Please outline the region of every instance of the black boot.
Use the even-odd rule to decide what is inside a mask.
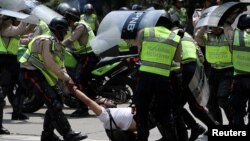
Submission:
[[[48,132],[42,131],[41,140],[42,141],[64,141],[60,139],[57,135],[52,132]]]
[[[89,115],[88,111],[88,107],[84,104],[82,102],[78,101],[78,106],[76,110],[69,116],[74,117],[88,117]]]
[[[1,99],[0,100],[0,134],[10,134],[10,133],[7,129],[2,126],[3,116],[3,109],[5,105],[5,101]]]
[[[206,130],[205,127],[204,127],[196,122],[196,121],[190,113],[184,108],[182,110],[183,117],[186,124],[191,130],[191,134],[189,140],[189,141],[193,141],[197,139],[199,135],[203,134]]]
[[[201,125],[197,124],[195,127],[191,127],[191,134],[189,140],[190,141],[195,141],[198,137],[200,135],[204,133],[205,133],[206,129]]]
[[[82,135],[80,132],[70,131],[64,136],[64,141],[79,141],[87,138],[87,135]]]
[[[55,128],[63,137],[65,141],[79,141],[87,138],[87,135],[83,135],[79,132],[76,132],[72,130],[70,125],[68,121],[63,112],[60,112],[56,114],[57,118],[53,121],[52,122],[52,123]]]
[[[29,117],[22,113],[23,101],[24,97],[23,93],[24,95],[26,91],[25,90],[20,84],[16,91],[16,94],[14,95],[13,104],[13,109],[12,118],[10,119],[15,120],[28,120],[29,118]]]
[[[1,134],[5,134],[9,135],[10,133],[6,128],[2,127],[0,127],[0,136]]]
[[[22,113],[14,113],[13,111],[11,119],[14,120],[28,120],[29,118],[29,117]]]

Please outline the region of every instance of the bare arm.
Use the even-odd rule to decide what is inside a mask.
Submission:
[[[199,46],[205,46],[205,37],[204,36],[206,29],[205,27],[200,27],[202,28],[197,29],[195,34],[194,37],[195,41],[197,42]]]
[[[64,81],[68,81],[72,79],[71,78],[68,74],[65,68],[63,68],[59,67],[55,61],[54,62],[54,57],[52,53],[50,51],[51,46],[51,42],[50,40],[46,40],[42,42],[42,55],[45,67],[46,67],[54,73],[55,73],[57,77],[60,77],[58,78]]]
[[[1,34],[5,37],[10,37],[17,36],[24,33],[25,32],[27,28],[26,27],[26,23],[22,22],[19,22],[21,23],[17,26],[14,26],[10,23],[4,24],[1,32],[2,32]]]
[[[75,87],[74,89],[74,93],[76,97],[87,105],[98,117],[102,112],[102,107],[94,101],[87,96],[82,92]]]
[[[74,45],[73,42],[79,40],[81,37],[83,33],[87,33],[86,31],[86,29],[84,25],[79,24],[74,30],[69,37],[62,42],[63,45],[72,49],[74,49]],[[88,36],[87,34],[85,35]]]

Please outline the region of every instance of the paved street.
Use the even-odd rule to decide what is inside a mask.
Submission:
[[[11,120],[12,107],[7,103],[7,104],[4,110],[4,117],[3,126],[9,130],[10,130],[11,134],[12,135],[0,135],[0,141],[39,141],[40,139],[40,133],[41,135],[44,113],[46,108],[45,107],[36,112],[31,114],[27,114],[30,118],[29,120],[25,121],[15,121]],[[70,122],[72,126],[72,129],[76,131],[80,131],[87,134],[88,138],[83,141],[108,141],[108,139],[105,132],[103,127],[100,121],[96,118],[92,112],[90,112],[91,116],[86,118],[72,118],[68,116],[75,110],[67,107],[65,107],[64,111]],[[150,134],[150,136],[149,141],[153,141],[160,138],[161,136],[158,131],[157,129],[153,129]],[[207,137],[205,136],[200,136],[200,138],[196,140],[199,141],[207,141]]]

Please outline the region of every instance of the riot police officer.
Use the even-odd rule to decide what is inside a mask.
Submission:
[[[13,91],[14,86],[17,81],[16,79],[18,78],[17,74],[18,74],[19,65],[16,60],[16,56],[12,54],[10,54],[10,52],[14,53],[16,50],[14,49],[18,47],[18,40],[14,40],[17,38],[13,38],[23,33],[26,31],[26,23],[22,22],[16,26],[12,25],[13,19],[10,17],[1,15],[1,26],[2,24],[0,31],[1,35],[0,36],[0,60],[1,79],[1,87],[2,91],[0,93],[0,133],[3,134],[9,134],[9,131],[2,127],[3,113],[3,109],[5,105],[5,103],[4,99],[6,95],[12,93]],[[13,108],[13,112],[19,111],[19,104],[14,104]],[[26,119],[29,118],[20,113],[22,119]],[[18,91],[17,96],[19,97],[22,93]],[[15,103],[19,102],[20,99],[15,99]],[[18,118],[21,117],[18,115],[14,115]]]
[[[171,23],[170,17],[161,17],[158,21],[155,27],[145,28],[137,33],[137,37],[136,40],[131,39],[127,40],[130,44],[140,47],[140,57],[141,65],[139,69],[140,73],[135,101],[137,109],[137,117],[136,117],[138,136],[137,141],[147,141],[149,134],[149,129],[147,125],[149,106],[151,102],[152,97],[155,96],[155,104],[159,105],[156,111],[156,119],[160,124],[163,127],[164,139],[171,141],[177,140],[176,117],[177,116],[174,106],[174,97],[170,82],[170,67],[174,59],[179,62],[180,53],[179,48],[180,37],[175,33],[170,31],[171,25],[166,23]],[[172,42],[161,42],[169,39]],[[162,38],[155,43],[156,39]],[[164,34],[164,36],[161,36],[161,33]]]
[[[69,23],[70,23],[72,30],[71,32],[62,43],[68,48],[72,51],[73,55],[77,58],[78,62],[78,63],[75,69],[75,76],[74,78],[78,85],[81,90],[88,94],[88,96],[92,98],[93,99],[96,97],[88,86],[88,82],[91,78],[91,72],[94,67],[99,60],[99,59],[93,52],[91,47],[90,46],[89,41],[94,37],[95,37],[93,30],[91,28],[88,23],[86,23],[84,19],[79,20],[79,16],[78,11],[74,8],[70,8],[65,11],[64,10],[64,15]],[[70,115],[73,117],[85,117],[89,115],[88,112],[88,107],[83,103],[79,101],[78,102],[78,106],[76,110]]]
[[[99,21],[97,16],[95,12],[95,10],[92,4],[88,3],[89,4],[85,4],[84,7],[84,14],[81,15],[81,19],[86,21],[92,29],[96,35],[97,30],[99,26]]]
[[[250,118],[249,114],[250,112],[249,104],[248,105],[248,108],[246,112],[247,101],[249,102],[250,97],[249,93],[250,87],[250,71],[249,62],[250,64],[249,57],[249,48],[250,44],[249,40],[250,30],[250,14],[242,14],[239,18],[237,26],[239,28],[235,30],[233,37],[233,57],[234,77],[233,92],[231,97],[230,98],[230,104],[233,110],[232,115],[232,124],[238,126],[242,126],[246,124],[244,121],[244,117],[248,114],[248,122]],[[248,123],[248,127],[250,125],[249,121]]]
[[[62,135],[65,141],[78,141],[87,138],[87,136],[80,133],[72,130],[70,125],[62,110],[63,109],[62,94],[62,89],[60,85],[60,81],[68,85],[66,85],[70,90],[74,86],[74,82],[68,74],[64,66],[63,55],[63,48],[60,42],[63,40],[68,28],[67,20],[66,22],[63,18],[53,18],[50,22],[48,26],[51,31],[51,35],[41,35],[37,36],[30,41],[28,45],[28,48],[23,55],[19,60],[21,64],[21,72],[20,79],[23,86],[36,94],[40,94],[42,95],[47,106],[47,110],[45,114],[42,134],[41,137],[41,141],[60,141],[59,137],[54,134],[54,129],[56,129],[60,135]]]
[[[195,39],[200,46],[205,47],[205,57],[211,69],[210,73],[208,77],[209,80],[210,94],[209,100],[207,106],[209,111],[216,121],[223,125],[222,114],[220,107],[223,109],[229,122],[231,121],[231,113],[228,99],[230,95],[230,89],[232,81],[233,74],[232,55],[232,54],[229,48],[230,48],[229,41],[224,31],[223,27],[210,27],[207,29],[203,27],[197,30],[195,35]]]

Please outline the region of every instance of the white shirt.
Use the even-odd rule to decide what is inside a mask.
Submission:
[[[127,130],[130,126],[132,122],[133,118],[132,109],[129,107],[125,107],[127,108],[109,108],[110,110],[110,112],[117,126],[122,130]],[[102,113],[98,116],[97,116],[101,122],[102,122],[105,129],[110,129],[110,120],[109,115],[105,109],[105,108],[102,107]],[[116,129],[116,128],[113,122],[112,123],[112,129]]]

